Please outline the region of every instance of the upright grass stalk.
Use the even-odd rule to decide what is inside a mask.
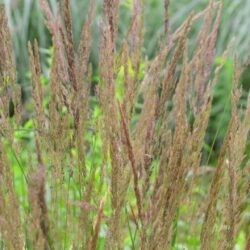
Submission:
[[[0,8],[0,206],[0,239],[6,249],[99,249],[122,249],[126,246],[135,249],[152,250],[171,249],[179,243],[188,247],[188,237],[196,234],[197,246],[204,250],[219,249],[233,249],[239,233],[245,233],[247,239],[246,250],[250,244],[249,236],[240,226],[244,214],[247,208],[247,194],[249,187],[249,160],[245,156],[250,126],[250,105],[240,106],[243,96],[239,86],[241,71],[236,59],[231,99],[231,119],[215,166],[203,166],[204,143],[213,105],[213,90],[218,81],[224,62],[214,68],[215,50],[221,12],[221,2],[211,0],[206,8],[198,14],[191,13],[179,28],[174,31],[170,27],[170,1],[164,1],[164,18],[162,22],[164,29],[155,57],[150,60],[144,57],[145,11],[146,0],[134,0],[131,6],[130,24],[122,42],[118,44],[120,2],[116,0],[103,0],[103,18],[100,22],[98,81],[95,94],[91,93],[94,72],[89,62],[92,40],[91,28],[95,17],[95,1],[89,1],[89,14],[83,26],[79,44],[75,44],[70,0],[62,0],[54,14],[47,0],[39,0],[51,38],[53,50],[48,72],[43,70],[38,41],[28,43],[32,89],[32,118],[26,123],[21,116],[20,87],[18,87],[10,34],[4,9]],[[9,148],[22,146],[24,154],[20,153],[23,175],[19,174],[8,153]],[[190,47],[189,40],[194,23],[201,19],[203,21],[193,47]],[[24,139],[20,134],[19,127],[29,131],[25,126],[31,126],[36,135]],[[22,198],[17,186],[24,177],[28,195]],[[12,102],[15,113],[12,119],[9,108]],[[220,60],[226,60],[227,50]],[[202,184],[202,178],[207,180]]]

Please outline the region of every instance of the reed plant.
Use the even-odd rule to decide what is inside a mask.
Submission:
[[[144,46],[144,14],[145,4],[143,0],[134,0],[130,24],[121,44],[117,43],[120,0],[103,0],[103,17],[99,24],[98,82],[92,95],[93,70],[89,60],[92,42],[91,28],[95,17],[95,1],[89,1],[88,15],[82,29],[80,42],[76,44],[74,37],[70,0],[62,0],[54,13],[46,0],[39,0],[44,16],[44,21],[51,35],[53,46],[48,80],[44,81],[45,73],[41,65],[39,43],[35,40],[28,43],[32,93],[32,112],[28,121],[22,118],[21,88],[17,83],[16,68],[4,5],[0,10],[0,133],[0,240],[2,249],[125,249],[190,249],[234,249],[241,234],[245,240],[244,247],[249,250],[250,236],[248,227],[243,227],[244,216],[249,209],[248,198],[250,179],[249,170],[250,164],[245,147],[249,141],[250,117],[250,100],[248,96],[245,105],[241,105],[243,96],[240,82],[243,68],[234,56],[234,73],[230,97],[230,120],[214,166],[208,166],[209,159],[204,163],[204,144],[213,104],[213,92],[231,47],[226,48],[219,64],[214,65],[216,44],[219,28],[222,5],[220,1],[211,0],[206,8],[198,13],[191,13],[179,28],[172,30],[169,13],[169,1],[165,0],[164,35],[160,38],[156,56],[150,60],[145,57]],[[194,24],[200,19],[202,23],[194,44],[190,45],[189,37]],[[10,103],[14,110],[14,115],[10,116]],[[190,246],[190,238],[196,239],[196,243]]]

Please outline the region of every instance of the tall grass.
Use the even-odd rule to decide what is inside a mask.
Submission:
[[[174,31],[169,28],[169,1],[165,1],[164,32],[155,56],[152,60],[146,60],[143,51],[145,1],[134,0],[130,24],[120,46],[116,43],[118,34],[119,0],[104,0],[102,20],[99,25],[100,40],[99,47],[99,80],[93,97],[90,93],[93,73],[89,60],[92,42],[91,30],[95,12],[95,2],[90,0],[88,15],[82,28],[80,43],[75,43],[70,0],[63,0],[54,13],[46,0],[39,0],[45,23],[52,37],[53,49],[49,80],[44,81],[38,44],[36,40],[28,44],[34,114],[30,120],[23,121],[20,91],[16,79],[16,72],[11,39],[4,6],[1,6],[0,25],[0,75],[1,91],[0,100],[1,130],[0,151],[0,236],[2,249],[116,249],[179,249],[188,245],[190,237],[196,237],[197,242],[194,247],[205,249],[233,249],[240,235],[244,234],[246,250],[250,243],[250,233],[240,226],[247,208],[249,181],[249,159],[245,157],[250,125],[250,102],[249,97],[246,105],[240,105],[242,96],[240,81],[242,70],[235,55],[234,74],[230,99],[231,115],[224,141],[219,150],[215,168],[203,161],[205,136],[210,119],[213,100],[213,91],[229,51],[225,50],[220,63],[214,67],[215,49],[221,14],[221,2],[211,0],[206,8],[199,13],[191,13],[181,26]],[[194,45],[190,46],[189,38],[193,25],[200,19],[204,19]],[[14,108],[14,116],[10,117],[10,102]]]
[[[28,57],[26,49],[27,41],[36,37],[39,41],[40,48],[43,52],[41,58],[45,58],[46,49],[52,44],[48,33],[42,20],[42,15],[40,10],[39,1],[35,0],[1,0],[5,3],[13,38],[17,63],[17,67],[19,72],[18,79],[25,87],[25,93],[29,95],[29,88],[26,75],[28,68]],[[218,39],[217,52],[222,53],[226,44],[234,38],[234,49],[240,57],[246,59],[248,55],[249,39],[247,32],[249,26],[250,20],[248,13],[249,5],[249,0],[240,0],[232,2],[231,0],[223,0],[224,6],[222,13],[221,27]],[[145,24],[147,28],[145,31],[145,40],[144,44],[147,55],[151,58],[155,54],[158,43],[158,38],[163,34],[164,28],[162,7],[164,9],[164,1],[152,0],[145,0],[146,5],[145,12],[146,19]],[[170,25],[174,28],[178,27],[191,10],[195,9],[200,11],[210,0],[180,0],[178,1],[172,1],[170,6],[171,20]],[[87,10],[88,0],[83,0],[80,2],[76,0],[72,0],[71,3],[74,28],[75,40],[79,42],[82,24],[85,20]],[[98,55],[97,51],[98,45],[98,19],[101,18],[101,12],[102,0],[96,0],[96,19],[94,20],[92,36],[94,37],[92,45],[91,61],[94,65],[98,65]],[[131,0],[121,1],[120,8],[121,21],[119,23],[119,31],[118,40],[119,42],[126,31],[130,16],[129,10],[131,10],[133,5]],[[53,11],[56,9],[56,0],[50,0]],[[199,25],[195,25],[195,31],[199,30]],[[191,41],[193,37],[191,34]]]

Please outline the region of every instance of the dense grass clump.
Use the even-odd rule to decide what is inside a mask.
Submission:
[[[17,82],[11,39],[4,7],[0,8],[0,133],[0,249],[205,249],[233,249],[237,244],[249,250],[250,242],[249,228],[244,223],[244,217],[249,209],[248,198],[250,179],[249,170],[250,166],[248,148],[250,123],[250,99],[243,95],[240,85],[242,69],[235,55],[233,80],[228,98],[230,105],[230,115],[223,141],[218,148],[211,165],[210,159],[216,138],[210,138],[211,146],[206,143],[207,129],[211,121],[211,112],[213,108],[213,91],[226,61],[229,49],[221,56],[220,61],[214,64],[216,41],[220,22],[221,2],[211,0],[208,6],[200,13],[192,13],[176,31],[172,30],[169,21],[169,1],[165,0],[164,35],[160,40],[158,51],[152,60],[147,60],[143,52],[144,36],[144,1],[133,0],[131,23],[121,44],[117,45],[119,10],[119,0],[103,0],[103,17],[99,25],[99,59],[98,76],[94,75],[89,61],[92,41],[91,29],[95,14],[95,2],[90,0],[88,16],[82,30],[80,43],[75,45],[72,20],[69,0],[62,0],[57,12],[53,14],[47,0],[39,0],[46,24],[52,38],[53,50],[45,68],[41,63],[38,41],[28,43],[32,95],[31,103],[22,103],[20,87]],[[190,46],[189,37],[193,26],[199,19],[203,21],[194,45]],[[98,82],[93,89],[93,81]]]

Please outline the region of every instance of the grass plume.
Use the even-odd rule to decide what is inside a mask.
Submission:
[[[92,25],[95,20],[95,1],[89,1],[88,15],[82,27],[81,40],[76,44],[74,35],[70,0],[62,0],[54,12],[47,0],[40,0],[41,10],[52,39],[52,51],[48,62],[41,61],[39,41],[28,42],[32,94],[28,121],[22,118],[21,109],[26,109],[21,104],[20,87],[17,83],[17,75],[12,48],[11,38],[4,7],[0,8],[0,211],[0,245],[7,249],[122,249],[126,246],[132,249],[172,249],[187,245],[190,237],[196,236],[196,247],[206,250],[217,249],[234,249],[239,235],[244,234],[247,250],[250,244],[249,230],[241,228],[248,205],[247,201],[250,180],[248,150],[250,123],[250,101],[244,97],[240,84],[243,70],[235,57],[230,107],[231,114],[224,140],[218,151],[213,167],[210,161],[204,162],[205,149],[209,146],[212,151],[214,145],[206,145],[207,129],[210,123],[214,103],[213,92],[228,55],[227,49],[220,59],[220,63],[215,62],[215,52],[222,7],[221,2],[211,0],[206,8],[199,13],[191,13],[176,31],[171,28],[171,1],[164,0],[162,25],[164,29],[155,57],[147,59],[144,52],[145,18],[145,0],[134,0],[130,7],[131,14],[130,24],[122,41],[118,42],[120,6],[119,0],[103,0],[103,17],[99,24],[99,61],[98,70],[92,68],[90,57],[92,42]],[[194,24],[202,20],[194,45],[190,46],[190,38]],[[10,116],[9,107],[13,101],[15,116]]]

